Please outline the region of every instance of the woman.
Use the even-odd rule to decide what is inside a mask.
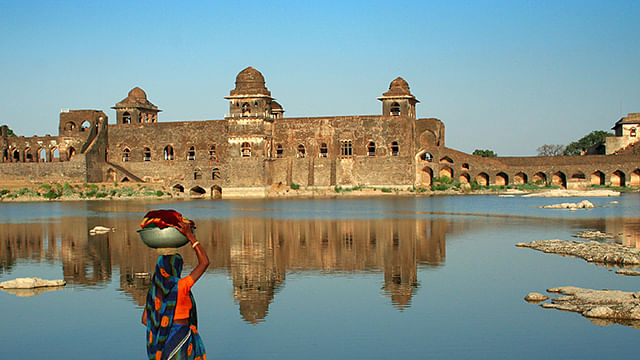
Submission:
[[[147,348],[148,358],[156,360],[175,359],[199,359],[206,360],[205,349],[197,330],[197,320],[196,305],[190,290],[194,283],[202,276],[209,264],[209,259],[202,246],[193,234],[190,223],[182,222],[176,226],[180,232],[186,236],[197,254],[198,264],[188,277],[180,279],[183,261],[179,254],[159,256],[152,280],[152,285],[147,296],[146,306],[142,318],[142,323],[147,326]]]

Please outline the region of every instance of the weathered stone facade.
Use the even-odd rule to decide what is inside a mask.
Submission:
[[[563,157],[512,157],[482,158],[445,147],[444,124],[435,118],[416,119],[415,107],[418,102],[404,79],[396,78],[378,100],[382,101],[382,115],[284,118],[284,108],[273,99],[260,72],[250,67],[237,74],[235,87],[226,98],[230,107],[223,120],[176,122],[157,122],[159,108],[151,103],[142,89],[135,87],[127,97],[113,107],[117,114],[116,125],[106,125],[106,114],[96,110],[67,111],[60,114],[60,136],[0,138],[0,149],[5,150],[0,168],[5,179],[30,179],[36,181],[120,181],[158,182],[171,187],[179,194],[222,196],[266,196],[271,186],[295,184],[308,187],[365,186],[402,188],[427,187],[437,178],[445,176],[463,183],[475,181],[482,185],[499,185],[549,182],[570,188],[598,185],[640,186],[640,159],[637,154]]]

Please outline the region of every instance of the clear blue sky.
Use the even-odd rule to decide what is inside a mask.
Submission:
[[[6,123],[21,136],[56,134],[60,108],[105,110],[113,124],[115,113],[110,108],[137,85],[147,92],[149,100],[161,108],[160,121],[222,119],[229,106],[224,98],[234,86],[236,74],[249,65],[261,71],[273,96],[285,107],[285,116],[380,114],[382,105],[376,99],[396,76],[403,76],[420,102],[417,109],[418,117],[437,117],[446,124],[446,146],[468,152],[488,148],[502,155],[534,155],[541,144],[567,144],[596,129],[608,130],[620,117],[630,112],[640,112],[640,1],[337,1],[264,2],[241,1],[112,1],[42,2],[0,0],[0,106],[2,113],[0,123]]]

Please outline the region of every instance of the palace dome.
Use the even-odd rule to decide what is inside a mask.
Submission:
[[[411,96],[409,85],[402,77],[398,77],[390,83],[389,90],[382,95],[384,96]]]
[[[235,84],[236,86],[234,90],[231,90],[230,95],[265,95],[269,96],[271,95],[270,91],[266,88],[265,84],[265,80],[262,74],[257,70],[252,67],[248,67],[243,70],[237,75]]]
[[[130,108],[134,108],[154,110],[159,111],[157,106],[148,101],[146,92],[137,86],[130,90],[127,97],[121,101],[116,104],[112,109]]]
[[[142,99],[146,100],[147,99],[147,95],[141,88],[137,87],[135,87],[128,93],[128,97],[130,98],[137,99]]]

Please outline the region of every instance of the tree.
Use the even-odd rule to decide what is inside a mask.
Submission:
[[[472,154],[475,155],[483,157],[497,157],[497,155],[494,151],[486,149],[487,150],[475,149]]]
[[[558,156],[563,155],[565,150],[565,146],[564,145],[556,144],[546,144],[541,146],[536,150],[538,154],[538,156]]]
[[[6,128],[6,132],[8,137],[17,137],[17,135],[6,125],[2,125],[0,128],[4,129],[5,128]],[[5,132],[3,131],[2,131],[3,133]]]
[[[607,131],[595,130],[590,133],[582,138],[567,145],[564,151],[564,155],[572,156],[577,155],[581,155],[582,152],[587,150],[592,147],[603,142],[605,138],[609,136],[613,136],[613,134]]]

